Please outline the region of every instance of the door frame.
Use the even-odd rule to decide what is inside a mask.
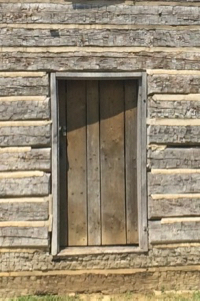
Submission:
[[[112,249],[118,252],[146,252],[148,248],[147,213],[147,174],[146,167],[147,139],[146,116],[147,88],[147,79],[146,72],[99,72],[57,72],[51,73],[50,80],[51,106],[52,134],[52,151],[51,155],[52,187],[52,210],[53,214],[52,221],[52,229],[51,252],[52,255],[57,255],[60,251],[60,241],[59,237],[60,229],[60,183],[59,179],[60,175],[60,141],[59,134],[60,130],[59,121],[59,111],[58,88],[58,80],[70,80],[74,79],[81,80],[92,80],[96,79],[101,80],[110,80],[118,79],[122,80],[131,79],[138,79],[139,85],[138,101],[137,132],[137,180],[137,186],[138,218],[139,247],[128,246],[118,247],[103,247],[102,252],[108,251],[108,253],[112,252]],[[86,247],[92,254],[92,247]],[[102,247],[98,247],[100,253]]]

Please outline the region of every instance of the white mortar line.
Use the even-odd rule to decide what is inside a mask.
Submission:
[[[48,97],[44,96],[7,96],[3,97],[0,97],[0,101],[2,101],[3,103],[3,101],[7,102],[11,101],[12,102],[17,101],[21,102],[19,101],[48,101],[49,99]]]
[[[44,120],[42,121],[4,121],[0,122],[0,127],[10,127],[14,126],[12,127],[25,126],[38,126],[47,125],[52,123],[52,121],[48,121]]]
[[[167,118],[161,119],[148,119],[147,117],[147,124],[150,125],[158,125],[175,126],[199,126],[200,124],[200,119],[171,119]]]
[[[46,75],[48,74],[44,72],[36,72],[38,71],[32,72],[33,71],[29,72],[24,72],[18,71],[20,72],[0,72],[0,77],[42,77]]]
[[[200,173],[200,169],[152,169],[151,172],[151,174],[198,174]]]
[[[200,193],[196,193],[192,194],[153,194],[152,193],[151,198],[156,200],[161,199],[173,199],[188,198],[194,199],[195,198],[200,198]]]
[[[177,218],[162,218],[161,220],[161,224],[170,224],[184,222],[200,222],[200,217],[183,217],[179,218],[175,217]]]

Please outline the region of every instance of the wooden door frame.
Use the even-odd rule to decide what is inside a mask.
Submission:
[[[109,253],[113,251],[122,252],[146,252],[148,249],[147,216],[147,185],[146,156],[147,144],[146,111],[147,87],[146,72],[122,72],[120,73],[108,72],[56,72],[51,74],[50,80],[51,100],[52,137],[52,194],[53,200],[52,211],[53,213],[51,251],[52,255],[57,255],[60,250],[60,243],[59,239],[60,227],[60,187],[59,183],[60,165],[59,149],[60,145],[59,136],[59,114],[58,85],[58,80],[65,80],[70,79],[85,80],[89,79],[110,80],[121,79],[119,80],[134,79],[138,79],[139,83],[138,103],[137,134],[137,174],[138,212],[139,247],[138,248],[130,246],[122,247],[103,247],[104,252],[108,251]],[[102,247],[98,247],[100,253]],[[92,249],[94,247],[88,247],[88,249]]]

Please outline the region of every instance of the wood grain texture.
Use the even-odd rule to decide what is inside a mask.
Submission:
[[[8,178],[0,178],[0,197],[25,196],[44,196],[49,194],[50,192],[50,174],[45,173],[41,176],[31,176],[25,175],[27,176],[23,177],[19,174],[19,176],[16,176],[16,175],[12,177],[12,173],[10,173],[10,177]]]
[[[187,94],[188,93],[199,93],[200,91],[200,76],[198,75],[183,75],[179,74],[179,75],[158,74],[157,74],[153,74],[155,75],[149,75],[148,78],[148,92],[149,94],[158,93],[177,93],[177,86],[178,88],[178,92]]]
[[[87,245],[87,205],[86,182],[86,85],[85,81],[68,81],[67,85],[67,145],[68,177],[68,246],[76,246]]]
[[[183,148],[179,147],[174,148],[168,147],[170,148],[160,149],[149,149],[148,152],[148,167],[151,168],[162,169],[167,168],[165,169],[188,168],[194,169],[196,168],[200,168],[200,148]]]
[[[100,194],[100,169],[99,146],[99,81],[87,81],[87,189],[88,223],[88,245],[101,245],[101,225]]]
[[[117,70],[132,71],[142,69],[153,69],[155,68],[185,70],[200,70],[200,53],[197,48],[189,51],[183,48],[179,49],[175,49],[165,48],[155,49],[143,48],[136,50],[133,46],[129,52],[125,47],[122,52],[107,50],[104,46],[103,51],[100,46],[95,52],[93,47],[91,47],[90,51],[85,52],[82,46],[81,50],[75,47],[74,51],[61,47],[54,49],[50,47],[45,49],[37,47],[38,48],[23,48],[22,46],[18,52],[14,46],[13,48],[8,50],[7,48],[0,49],[0,66],[1,70],[9,71],[10,70],[43,70],[47,71],[80,70],[105,70],[109,71]]]
[[[106,4],[92,3],[78,4],[80,3],[44,3],[1,3],[1,23],[56,23],[54,24],[62,23],[71,24],[69,23],[88,24],[149,24],[180,25],[194,25],[200,24],[199,16],[200,12],[200,8],[195,6],[182,6],[177,5],[175,6],[171,6],[166,2],[165,6],[157,4],[145,5],[138,5],[119,3],[116,6],[114,1],[109,1],[110,5]]]
[[[35,126],[34,124],[30,125],[15,125],[13,122],[13,126],[7,125],[0,127],[0,145],[3,146],[41,146],[39,147],[46,146],[50,146],[51,126],[49,123],[43,125],[39,123],[35,122]]]
[[[149,173],[148,176],[148,186],[149,194],[164,194],[191,193],[199,193],[200,191],[199,180],[200,182],[200,174],[153,174]]]
[[[45,95],[43,96],[48,96],[49,92],[49,83],[48,76],[46,75],[42,77],[0,77],[0,96],[15,96],[13,95],[22,96],[20,95],[29,96],[40,96]]]
[[[7,101],[2,98],[0,100],[0,120],[36,120],[49,119],[50,117],[50,109],[49,98],[44,98],[44,100],[43,101],[31,100],[27,100]]]
[[[17,202],[17,200],[12,202],[1,202],[1,198],[0,201],[0,221],[40,221],[47,220],[49,216],[49,204],[48,200],[41,199],[41,202],[32,202],[30,198],[29,202],[21,202]]]
[[[144,47],[147,45],[150,47],[200,47],[200,36],[199,29],[187,28],[178,30],[173,27],[169,28],[167,27],[163,29],[155,26],[155,28],[132,28],[129,25],[129,28],[121,29],[120,26],[116,28],[103,28],[99,29],[93,28],[77,28],[75,25],[74,28],[58,28],[54,29],[48,28],[18,28],[6,26],[2,28],[0,26],[0,47],[17,47],[55,46],[115,46],[113,47],[126,46]]]
[[[195,146],[200,143],[200,127],[198,126],[189,126],[191,125],[184,126],[180,126],[154,125],[150,125],[148,128],[148,133],[149,143],[152,144],[156,143],[174,145],[172,144],[179,145],[195,145]]]
[[[126,190],[126,222],[127,240],[127,244],[138,244],[138,217],[137,194],[137,97],[138,99],[137,92],[137,82],[132,80],[127,80],[124,87],[125,107],[125,162],[126,166],[125,173],[126,180],[125,184]]]
[[[102,244],[107,245],[126,244],[125,221],[125,184],[124,177],[125,179],[124,168],[124,105],[123,82],[115,81],[102,81],[100,84],[100,147],[101,167],[101,206],[102,228]]]
[[[160,101],[156,99],[156,100],[152,97],[149,98],[148,107],[148,116],[151,118],[179,118],[181,119],[200,118],[200,102],[198,101],[181,101],[183,100],[177,101]]]
[[[0,148],[0,170],[3,171],[16,171],[20,170],[24,171],[33,170],[39,170],[50,171],[50,167],[51,163],[50,158],[50,149],[48,148],[32,149],[28,147],[29,148]]]
[[[179,198],[172,198],[168,199],[164,197],[159,199],[154,199],[150,197],[149,199],[148,208],[148,217],[151,219],[159,219],[163,217],[174,217],[195,216],[199,216],[200,214],[200,199],[195,197],[193,198],[189,198],[185,197]]]
[[[48,228],[46,227],[31,227],[33,228],[27,227],[1,227],[0,230],[0,246],[3,247],[47,247],[48,245]]]
[[[200,240],[200,222],[195,221],[193,222],[180,222],[168,224],[163,224],[162,225],[160,221],[151,221],[153,222],[149,222],[149,241],[151,244],[168,243],[189,242],[196,242]]]

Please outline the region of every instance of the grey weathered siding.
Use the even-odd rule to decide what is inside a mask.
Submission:
[[[199,46],[200,6],[198,1],[173,1],[125,2],[107,1],[71,3],[60,0],[42,1],[34,1],[24,0],[22,4],[14,0],[8,3],[0,0],[0,129],[0,166],[2,174],[0,178],[0,207],[5,216],[0,221],[0,246],[48,246],[48,231],[51,232],[51,208],[49,201],[31,202],[33,197],[42,198],[51,195],[51,123],[49,95],[49,72],[54,71],[148,71],[148,101],[147,105],[148,115],[147,125],[148,137],[148,182],[149,235],[151,244],[200,241],[200,234],[198,230],[198,222],[194,217],[200,216],[199,206],[200,158],[199,150],[200,142],[200,53]],[[190,220],[179,221],[181,217],[190,217]],[[35,204],[39,205],[38,212],[34,212]],[[25,226],[20,226],[20,222],[30,222]],[[39,228],[35,223],[41,223]],[[11,201],[5,202],[6,197]]]

